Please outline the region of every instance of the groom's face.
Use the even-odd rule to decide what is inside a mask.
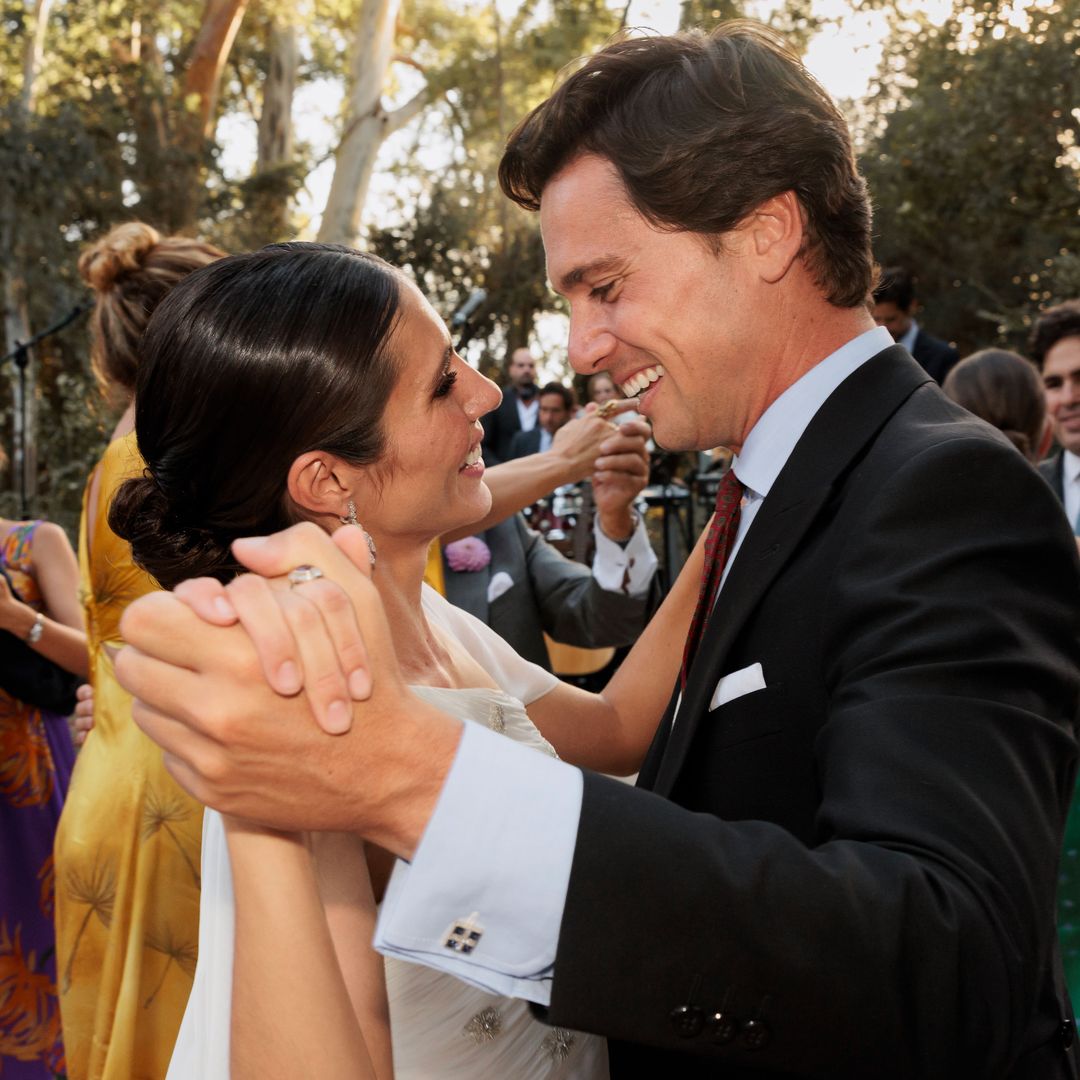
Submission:
[[[640,410],[653,424],[655,441],[669,450],[706,449],[722,445],[738,448],[756,419],[763,381],[770,374],[754,344],[760,329],[753,313],[762,300],[744,232],[738,228],[726,234],[719,255],[701,234],[655,228],[632,205],[612,164],[593,154],[575,158],[548,182],[541,197],[540,215],[550,282],[570,303],[569,357],[574,370],[586,376],[605,369],[626,396],[638,397]]]

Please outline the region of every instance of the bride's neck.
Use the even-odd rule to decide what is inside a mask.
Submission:
[[[408,682],[429,683],[431,674],[442,668],[446,661],[446,651],[439,643],[428,624],[422,609],[421,592],[427,561],[428,544],[395,544],[384,542],[379,547],[373,578],[383,603],[402,673]]]

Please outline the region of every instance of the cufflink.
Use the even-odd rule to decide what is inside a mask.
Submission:
[[[445,935],[443,947],[465,954],[471,953],[481,939],[483,932],[483,927],[478,921],[478,912],[473,912],[467,918],[458,920],[451,924]]]

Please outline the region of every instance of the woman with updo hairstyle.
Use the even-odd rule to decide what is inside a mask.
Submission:
[[[91,326],[91,358],[104,394],[124,409],[106,451],[89,478],[84,496],[79,545],[81,589],[88,635],[94,725],[78,755],[55,846],[58,985],[70,1080],[127,1080],[131,1077],[163,1078],[190,988],[196,952],[202,808],[164,770],[160,752],[131,721],[131,698],[114,679],[113,658],[121,643],[119,620],[129,602],[158,586],[132,562],[130,548],[108,528],[107,509],[120,484],[143,471],[133,433],[134,394],[143,332],[158,304],[181,279],[225,254],[212,246],[188,237],[164,237],[145,223],[133,222],[118,225],[82,253],[77,266],[96,296]]]
[[[943,384],[943,391],[958,404],[1001,431],[1029,461],[1037,462],[1044,456],[1050,442],[1050,428],[1047,420],[1044,390],[1034,365],[1013,351],[988,347],[963,359],[950,371]]]
[[[520,657],[487,626],[422,583],[431,540],[485,519],[493,499],[484,481],[480,417],[499,405],[500,390],[456,355],[445,325],[407,277],[377,258],[333,245],[294,243],[222,260],[190,276],[161,303],[145,334],[137,383],[136,429],[146,471],[122,486],[109,517],[145,569],[177,595],[159,597],[164,605],[180,603],[169,639],[179,644],[205,632],[195,613],[220,602],[247,626],[268,626],[285,611],[305,670],[267,669],[266,739],[285,732],[273,711],[304,689],[324,730],[343,732],[353,710],[342,697],[319,705],[318,640],[311,628],[350,618],[314,567],[298,567],[278,592],[242,568],[245,539],[294,525],[338,534],[334,542],[370,568],[396,663],[413,699],[533,749],[623,775],[639,767],[677,672],[703,565],[700,547],[639,643],[641,654],[614,677],[603,698],[579,690]],[[434,970],[372,952],[376,900],[381,898],[393,860],[346,833],[283,834],[207,810],[204,819],[199,954],[194,985],[169,1072],[169,1079],[244,1080],[273,1076],[397,1077],[401,1080],[603,1080],[607,1075],[605,1042],[597,1037],[550,1029],[534,1019],[526,1002],[495,996]],[[370,693],[371,679],[358,668],[340,676],[339,694],[358,699]]]

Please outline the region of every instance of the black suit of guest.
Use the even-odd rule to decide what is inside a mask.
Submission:
[[[518,407],[518,395],[512,386],[503,387],[503,400],[497,409],[481,418],[481,423],[484,429],[483,456],[486,465],[491,466],[511,459],[512,455],[511,445],[514,436],[522,431]]]
[[[1037,469],[1054,491],[1060,501],[1064,506],[1064,451],[1059,449],[1055,454],[1038,464]]]
[[[512,437],[507,460],[526,456],[540,452],[542,430],[538,426],[529,431],[519,431]]]
[[[956,349],[944,341],[929,334],[919,327],[911,353],[925,371],[932,376],[940,386],[949,372],[959,361],[960,357]]]
[[[610,1034],[613,1078],[819,1076],[837,1080],[985,1077],[1036,1080],[1077,1076],[1071,1012],[1063,989],[1053,910],[1059,841],[1077,764],[1073,727],[1080,695],[1080,573],[1076,549],[1053,495],[1007,441],[944,397],[903,349],[892,346],[849,376],[816,413],[750,525],[694,661],[673,727],[671,706],[660,725],[638,781],[654,798],[586,772],[584,801],[554,970],[549,1022]],[[767,687],[709,710],[719,678],[761,662]]]

